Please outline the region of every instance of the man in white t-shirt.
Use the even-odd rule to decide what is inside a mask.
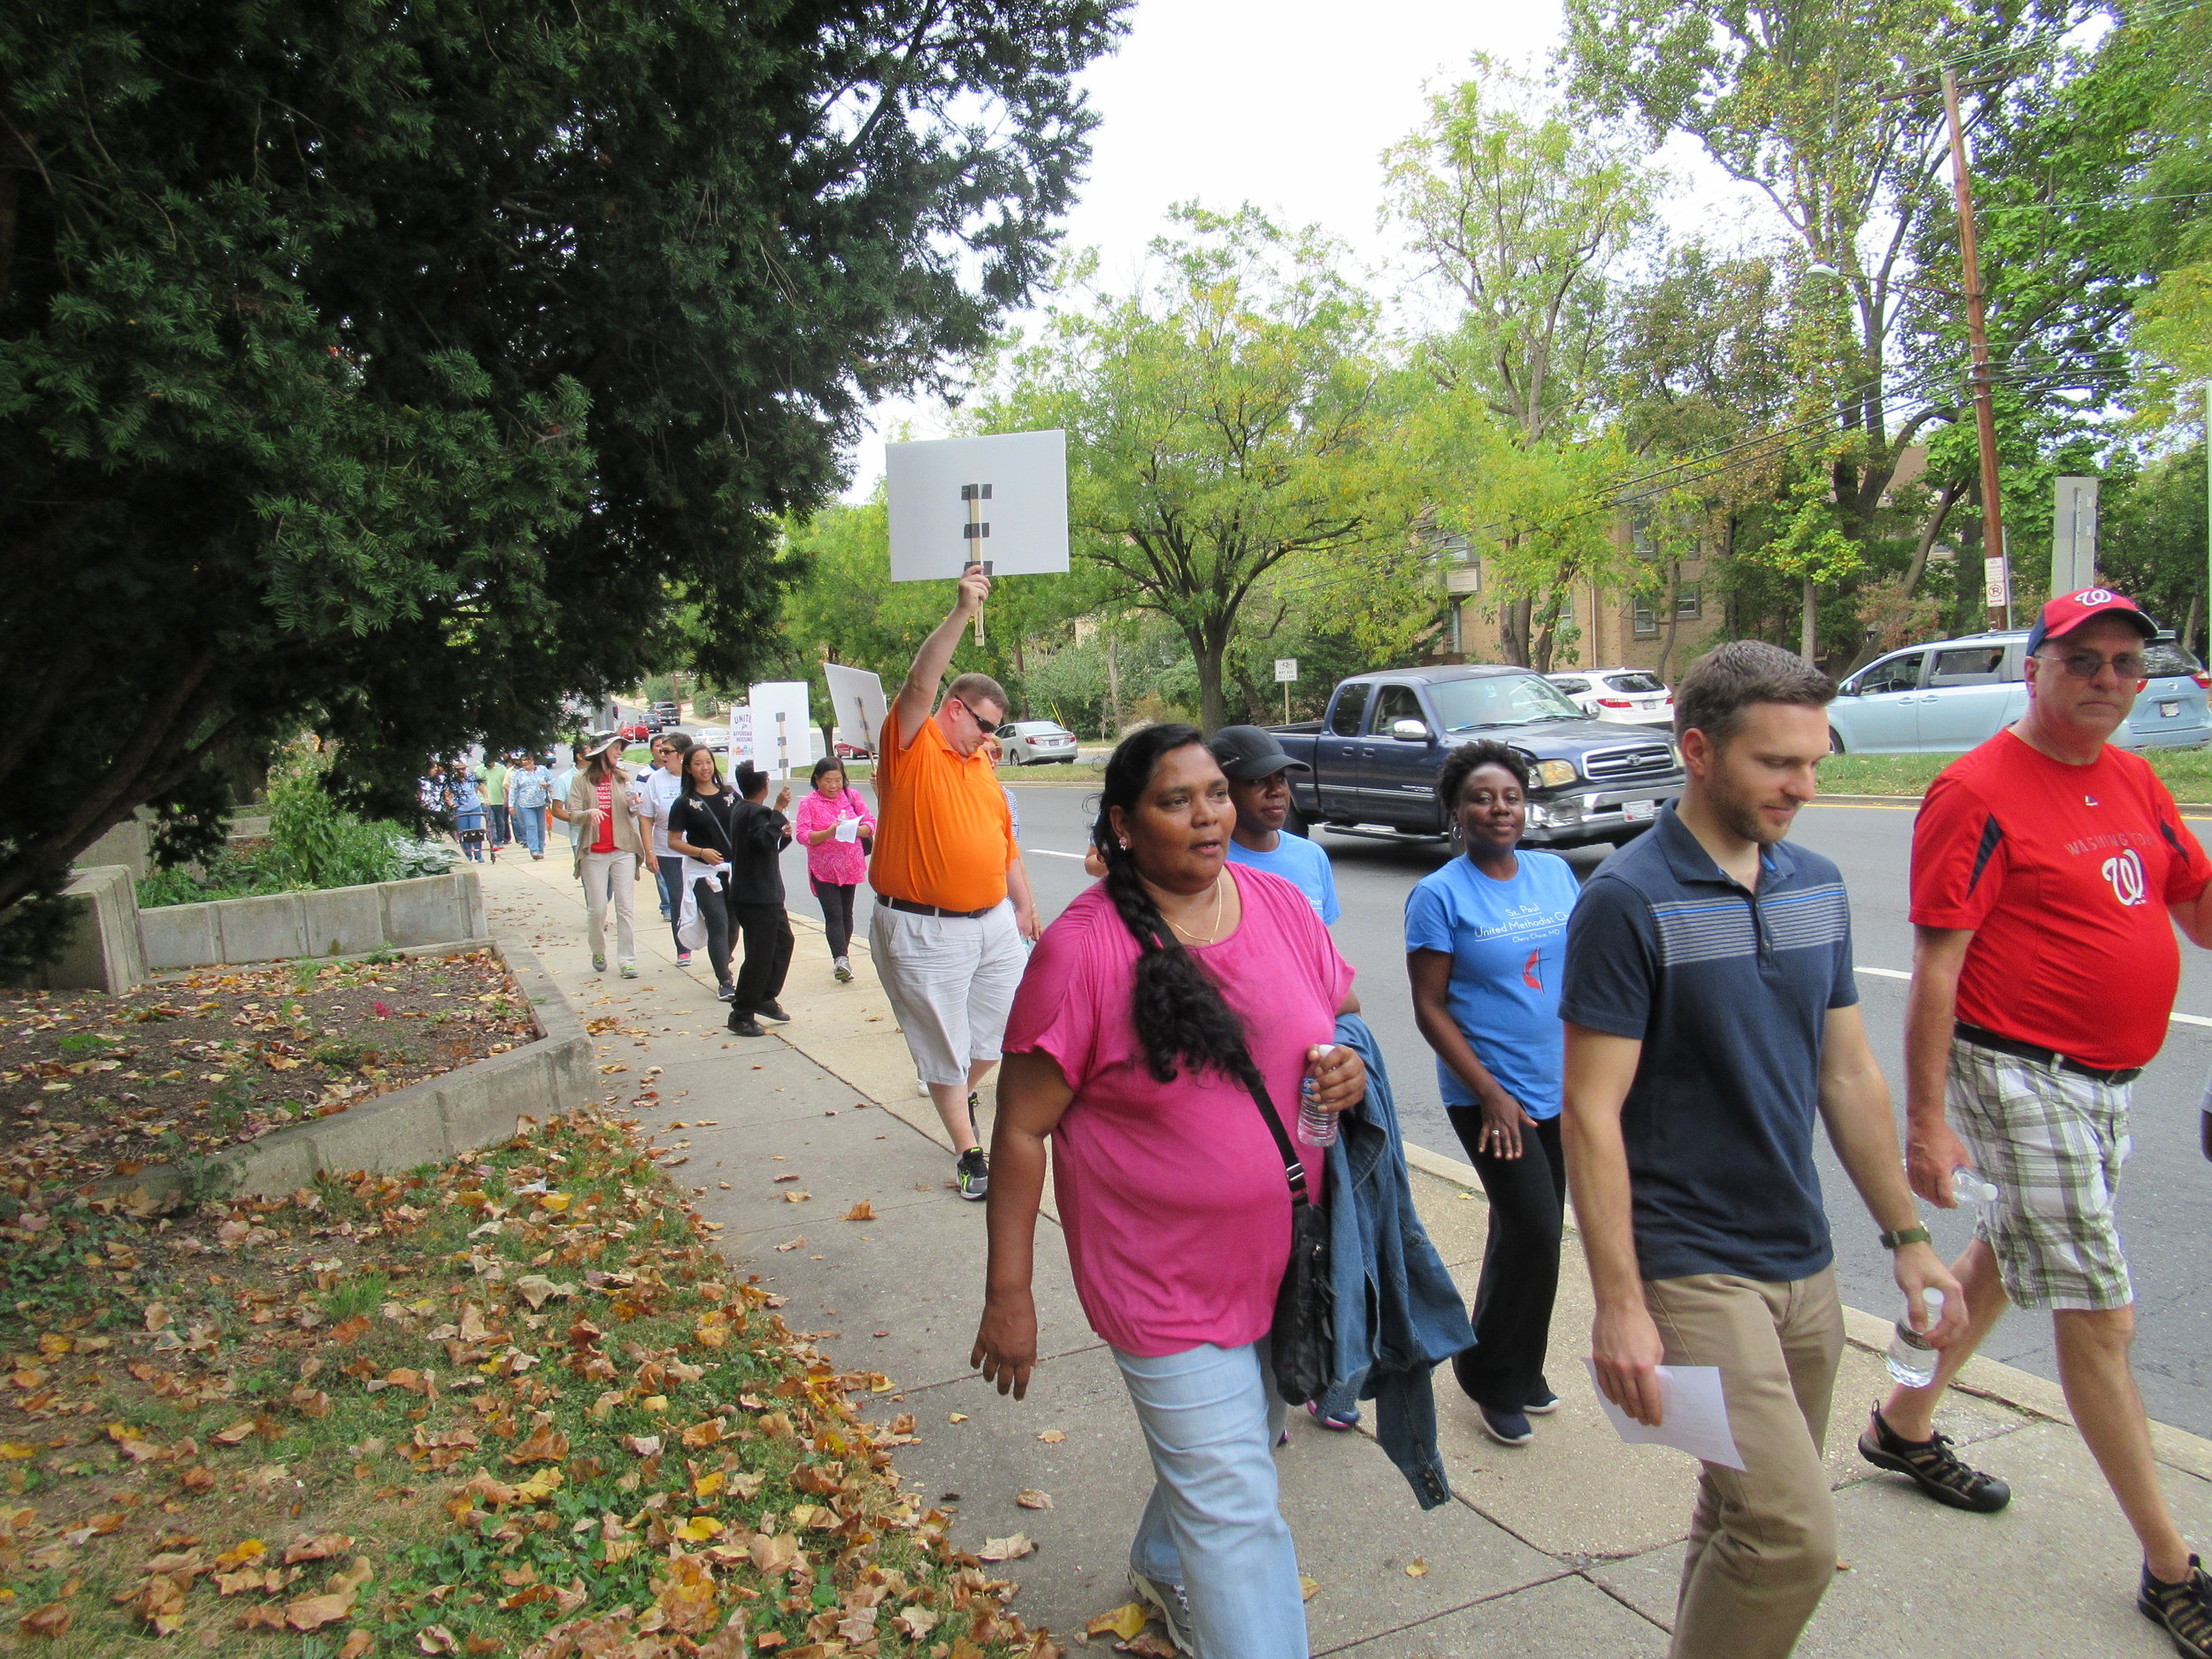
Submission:
[[[687,965],[691,954],[674,935],[680,916],[682,888],[682,858],[670,851],[667,837],[669,810],[681,795],[683,766],[695,741],[687,733],[677,730],[654,738],[651,750],[656,767],[641,778],[637,787],[641,812],[650,819],[651,847],[660,888],[663,917],[670,922],[678,965]]]
[[[1326,852],[1304,836],[1282,832],[1291,804],[1289,772],[1311,769],[1286,753],[1274,735],[1254,725],[1224,726],[1208,745],[1226,776],[1237,818],[1226,855],[1229,862],[1268,872],[1292,882],[1302,891],[1325,925],[1333,924],[1341,913]]]

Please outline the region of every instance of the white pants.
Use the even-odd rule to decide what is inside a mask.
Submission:
[[[1010,900],[979,918],[929,916],[874,904],[869,934],[878,977],[887,994],[922,1082],[966,1087],[971,1062],[999,1060],[1008,1013],[1027,960]]]
[[[593,956],[604,956],[604,923],[610,900],[617,915],[617,964],[634,964],[635,958],[634,904],[637,864],[636,854],[619,850],[610,853],[586,852],[582,858],[582,872],[588,906],[588,934]]]

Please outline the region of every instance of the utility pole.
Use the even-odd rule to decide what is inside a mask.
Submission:
[[[1974,401],[1979,448],[1986,594],[1991,629],[2010,627],[2010,574],[2002,527],[1993,393],[1966,151],[1955,77],[1947,67],[1942,71],[1941,82],[1947,119],[1964,286],[1971,366],[1970,378]]]

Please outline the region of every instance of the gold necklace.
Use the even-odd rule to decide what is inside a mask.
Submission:
[[[1210,934],[1202,939],[1193,931],[1183,927],[1161,912],[1174,931],[1200,945],[1209,945],[1217,941],[1225,902],[1225,871],[1217,874],[1215,885],[1217,900]]]

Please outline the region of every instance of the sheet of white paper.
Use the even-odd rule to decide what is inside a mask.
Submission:
[[[1742,1471],[1746,1467],[1730,1429],[1719,1368],[1706,1366],[1662,1366],[1656,1367],[1663,1392],[1663,1422],[1653,1428],[1640,1424],[1599,1391],[1599,1401],[1606,1415],[1624,1442],[1662,1444],[1679,1448],[1702,1460]],[[1594,1386],[1597,1380],[1594,1363],[1585,1357]]]
[[[857,839],[860,822],[857,818],[843,818],[836,825],[835,840],[843,842],[855,842]]]

